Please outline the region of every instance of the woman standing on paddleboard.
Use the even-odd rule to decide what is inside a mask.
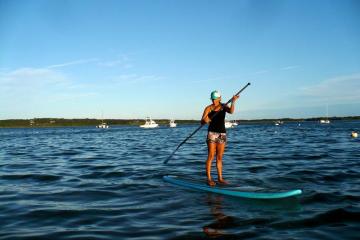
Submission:
[[[221,103],[221,94],[217,91],[212,91],[211,96],[212,104],[206,107],[203,114],[201,121],[202,124],[209,124],[207,137],[208,155],[206,162],[207,185],[212,186],[216,185],[211,176],[211,170],[212,162],[216,154],[216,164],[218,176],[218,182],[221,184],[227,184],[227,181],[224,180],[222,174],[222,157],[225,149],[226,141],[225,117],[226,113],[232,114],[235,109],[235,103],[239,96],[233,96],[230,107]]]

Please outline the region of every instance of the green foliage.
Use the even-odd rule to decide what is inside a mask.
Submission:
[[[102,123],[102,121],[98,119],[75,119],[53,118],[36,118],[32,119],[16,119],[0,120],[0,128],[17,128],[22,127],[26,128],[41,127],[64,127],[87,126],[96,126]],[[315,121],[319,121],[324,118],[317,117],[319,118],[295,119],[288,118],[278,119],[270,119],[248,120],[237,120],[239,124],[252,124],[256,123],[263,124],[273,124],[273,122],[279,120],[286,122],[294,122]],[[103,122],[104,122],[111,126],[117,125],[138,126],[145,123],[145,120],[141,119],[104,119]],[[360,116],[351,116],[347,117],[332,117],[328,119],[331,121],[337,121],[344,120],[349,121],[356,120],[360,120]],[[176,120],[176,123],[181,124],[199,124],[201,120]],[[169,119],[154,119],[158,124],[168,126],[169,122]]]
[[[26,128],[37,127],[63,127],[86,126],[96,126],[102,123],[102,121],[98,119],[75,119],[53,118],[35,118],[33,119],[18,119],[0,120],[0,127],[7,128],[11,128],[22,127]],[[103,122],[104,122],[111,126],[116,125],[128,125],[138,126],[145,123],[145,120],[139,119],[104,119]],[[176,122],[180,124],[188,124],[199,123],[199,120],[177,120]],[[161,125],[168,125],[170,120],[166,119],[160,119],[155,121]]]

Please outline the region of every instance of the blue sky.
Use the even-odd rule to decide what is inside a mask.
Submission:
[[[149,116],[156,118],[199,119],[205,106],[210,103],[209,96],[211,91],[216,89],[222,92],[224,102],[248,82],[253,84],[243,92],[237,104],[236,112],[228,119],[245,119],[324,116],[328,105],[329,116],[360,115],[360,2],[344,0],[322,1],[318,0],[308,1],[255,0],[249,1],[189,1],[185,0],[171,1],[91,1],[87,0],[67,1],[62,0],[54,1],[31,0],[25,1],[0,1],[0,119],[46,117],[83,118],[117,118],[142,118]]]

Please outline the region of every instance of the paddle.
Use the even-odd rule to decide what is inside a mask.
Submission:
[[[168,158],[163,162],[163,164],[167,164],[167,163],[172,157],[175,153],[180,147],[181,146],[197,132],[206,124],[201,124],[195,131],[188,136],[185,140],[181,142]],[[251,84],[249,83],[247,83],[242,89],[235,94],[237,96],[246,88]],[[232,100],[232,98],[224,104],[224,106],[228,105]],[[220,111],[218,111],[211,117],[215,117]]]

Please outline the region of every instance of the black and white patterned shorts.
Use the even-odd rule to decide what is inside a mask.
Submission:
[[[219,143],[221,144],[226,143],[227,140],[226,133],[222,133],[214,132],[209,131],[207,137],[207,142],[210,143]]]

